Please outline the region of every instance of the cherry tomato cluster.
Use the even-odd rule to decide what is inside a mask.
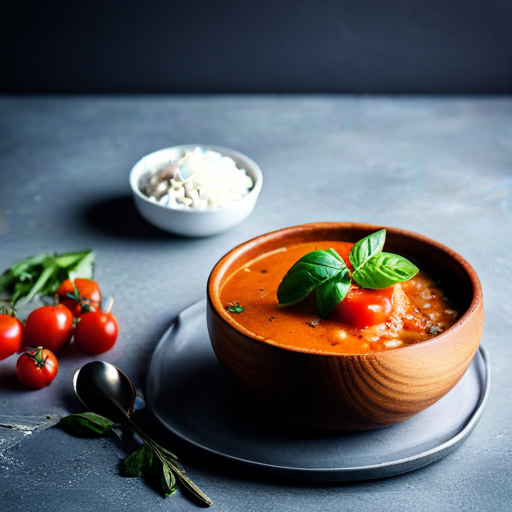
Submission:
[[[110,311],[112,300],[106,311],[100,309],[101,296],[97,281],[77,278],[74,282],[64,281],[57,290],[58,304],[39,307],[30,313],[26,320],[25,325],[15,317],[13,312],[9,313],[5,310],[0,311],[0,361],[19,351],[22,346],[35,347],[27,351],[20,356],[17,363],[17,374],[20,381],[30,387],[41,388],[51,383],[58,371],[58,363],[55,355],[67,347],[73,338],[78,347],[87,354],[96,355],[110,350],[116,342],[118,331],[117,321]]]

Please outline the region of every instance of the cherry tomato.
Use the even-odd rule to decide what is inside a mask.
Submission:
[[[18,379],[27,386],[38,389],[49,385],[54,379],[57,374],[59,365],[55,355],[49,350],[40,346],[23,353],[18,359],[16,368]]]
[[[330,316],[331,320],[338,321],[360,329],[386,322],[391,315],[393,308],[393,298],[394,286],[379,290],[361,288],[357,286],[352,286],[343,301],[335,307]]]
[[[73,316],[69,310],[64,306],[60,304],[56,306],[43,306],[32,311],[29,315],[26,321],[23,342],[27,346],[41,346],[57,353],[68,345],[73,335]]]
[[[0,360],[3,360],[21,349],[23,336],[23,325],[21,321],[11,315],[5,314],[0,314]]]
[[[67,307],[72,313],[74,317],[79,317],[82,313],[87,311],[91,307],[95,310],[100,310],[101,296],[97,282],[89,279],[75,278],[74,283],[69,279],[63,282],[57,290],[57,294],[59,298],[59,303]]]
[[[110,312],[106,313],[101,311],[96,311],[83,314],[76,326],[74,340],[83,351],[89,354],[94,355],[102,353],[111,349],[115,343],[118,335],[118,328],[116,319]]]

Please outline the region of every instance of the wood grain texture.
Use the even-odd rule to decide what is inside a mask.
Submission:
[[[478,348],[483,329],[483,299],[479,279],[470,265],[454,251],[426,237],[387,226],[386,250],[407,256],[432,275],[442,279],[443,287],[462,315],[454,326],[434,338],[414,345],[376,353],[356,355],[332,355],[282,348],[249,332],[235,322],[225,311],[219,298],[223,283],[239,268],[261,254],[288,244],[324,239],[354,242],[385,226],[345,223],[316,223],[289,228],[264,235],[238,246],[221,259],[211,273],[208,284],[207,322],[213,348],[219,361],[230,376],[267,410],[293,422],[319,429],[339,431],[369,430],[384,427],[411,417],[433,404],[451,390],[463,376]]]

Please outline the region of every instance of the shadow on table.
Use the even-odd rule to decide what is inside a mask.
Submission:
[[[7,366],[8,365],[3,365],[0,369],[0,388],[3,393],[7,393],[20,391],[27,390],[27,387],[22,384],[17,377],[16,368],[15,364]],[[17,355],[13,357],[17,357]]]
[[[97,230],[112,236],[123,238],[146,240],[160,240],[179,239],[179,238],[156,228],[144,220],[138,212],[134,204],[132,196],[127,195],[105,198],[92,204],[87,205],[83,213],[84,220],[88,225]]]

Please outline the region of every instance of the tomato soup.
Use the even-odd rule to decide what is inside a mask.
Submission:
[[[314,291],[303,302],[284,308],[279,308],[276,293],[282,279],[294,263],[310,251],[332,248],[341,255],[345,262],[349,265],[348,255],[353,244],[335,241],[323,241],[297,244],[264,254],[238,270],[226,281],[219,295],[225,309],[238,302],[244,311],[229,313],[235,322],[257,337],[274,344],[310,352],[345,354],[361,354],[392,349],[420,342],[442,332],[454,324],[459,314],[453,309],[437,283],[429,276],[421,271],[407,282],[395,284],[391,293],[393,305],[392,312],[385,322],[365,328],[358,328],[330,318],[320,319],[317,311]]]

